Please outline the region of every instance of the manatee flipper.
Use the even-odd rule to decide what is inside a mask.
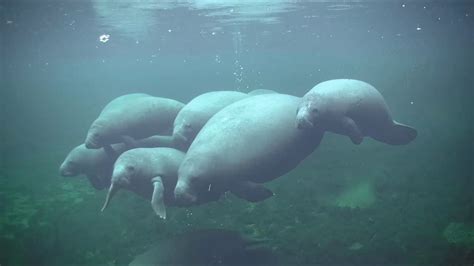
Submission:
[[[129,136],[123,135],[122,134],[121,139],[126,146],[131,149],[134,148],[140,147],[139,146],[138,144],[137,141],[133,138]]]
[[[347,116],[343,118],[342,123],[343,127],[348,135],[348,136],[354,144],[358,145],[362,142],[363,138],[363,136],[362,132],[353,119],[349,118]]]
[[[242,199],[252,202],[259,202],[264,200],[274,195],[272,191],[263,186],[263,185],[252,182],[246,181],[242,182],[239,182],[234,184],[232,188],[230,190],[233,194]]]
[[[102,180],[98,177],[94,175],[88,175],[87,178],[92,186],[97,190],[102,190],[107,187],[106,186]]]
[[[115,194],[118,190],[118,187],[112,183],[111,184],[108,191],[105,202],[101,210],[102,213],[108,206],[110,202],[110,201]]]
[[[153,188],[154,186],[151,202],[152,207],[156,214],[161,218],[166,219],[166,208],[164,202],[164,186],[162,180],[163,179],[159,176],[152,178]]]
[[[374,136],[373,138],[384,143],[392,145],[403,145],[407,144],[412,141],[417,137],[417,130],[409,126],[393,121],[393,126],[386,129],[383,133],[378,136]]]

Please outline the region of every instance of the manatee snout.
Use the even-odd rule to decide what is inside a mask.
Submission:
[[[87,149],[98,149],[102,147],[101,135],[94,129],[95,130],[90,130],[88,133],[84,143]]]
[[[182,132],[176,131],[178,132],[173,133],[173,143],[175,146],[176,147],[180,149],[185,149],[190,146],[190,144],[188,138],[181,133]]]
[[[190,146],[193,139],[195,135],[192,128],[190,124],[188,123],[183,122],[174,126],[173,133],[173,141],[174,145],[180,149],[186,149]]]
[[[136,169],[132,166],[127,166],[119,164],[118,165],[116,164],[113,171],[111,181],[112,182],[117,185],[121,187],[124,187],[130,185],[130,181],[132,177],[133,171]]]
[[[303,107],[298,109],[296,117],[296,127],[299,129],[304,129],[313,128],[314,126],[313,122],[312,122],[310,117],[311,115],[307,107]]]
[[[190,189],[189,185],[187,183],[178,181],[178,182],[174,191],[174,193],[175,199],[177,204],[181,206],[189,206],[194,204],[197,202],[197,198],[194,194]]]
[[[66,162],[65,162],[60,166],[59,170],[59,174],[64,177],[71,177],[76,175],[75,171],[72,169],[71,169],[70,165]]]
[[[101,147],[98,142],[93,136],[94,135],[88,135],[84,143],[86,148],[91,149],[97,149]]]

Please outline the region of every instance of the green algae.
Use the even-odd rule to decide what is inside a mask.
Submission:
[[[371,206],[375,202],[376,198],[374,191],[374,187],[372,182],[366,180],[366,181],[360,183],[350,187],[346,189],[334,200],[334,204],[339,207],[358,208],[367,208]]]
[[[443,237],[451,244],[463,246],[467,247],[474,250],[474,226],[458,222],[450,222],[442,232]]]

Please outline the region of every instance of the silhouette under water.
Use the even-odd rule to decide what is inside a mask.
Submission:
[[[160,266],[173,265],[187,266],[185,265],[204,266],[210,266],[219,265],[226,266],[249,265],[270,266],[278,264],[275,256],[269,248],[262,246],[262,241],[244,237],[237,232],[228,230],[212,229],[207,229],[187,232],[167,239],[161,240],[144,253],[136,257],[130,264],[130,266],[150,265]]]

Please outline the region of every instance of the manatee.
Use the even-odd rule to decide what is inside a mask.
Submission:
[[[170,134],[173,122],[180,109],[185,105],[175,100],[151,96],[140,93],[135,93],[121,96],[113,100],[108,104],[104,108],[97,119],[93,122],[87,134],[85,145],[87,148],[94,149],[105,147],[111,144],[120,143],[148,137],[154,135],[163,135]]]
[[[253,90],[249,92],[248,93],[249,96],[253,96],[265,94],[270,94],[279,93],[273,90],[265,89],[256,89],[254,90]]]
[[[61,165],[59,171],[61,176],[70,177],[80,175],[85,175],[95,189],[101,190],[109,186],[112,173],[113,165],[118,156],[125,151],[134,148],[122,143],[120,144],[113,144],[110,149],[87,149],[84,144],[79,145],[70,151]],[[148,138],[142,139],[133,144],[139,147],[172,147],[173,143],[171,137],[163,136],[153,136]]]
[[[77,176],[82,174],[86,176],[94,188],[100,190],[105,188],[109,185],[113,164],[116,158],[115,156],[110,156],[104,149],[87,149],[83,143],[70,151],[60,167],[60,175],[67,177]],[[111,148],[118,153],[125,151],[126,149],[125,145],[121,144],[115,144]]]
[[[151,199],[151,204],[153,209],[158,216],[164,219],[166,218],[166,211],[165,204],[170,205],[174,199],[173,192],[177,179],[177,170],[184,157],[184,152],[171,148],[137,148],[125,152],[121,154],[115,163],[112,176],[111,183],[102,211],[107,207],[111,199],[120,188],[124,188],[130,190],[147,199]]]
[[[173,148],[163,148],[138,148],[126,151],[115,162],[109,190],[102,211],[107,207],[111,199],[120,188],[124,188],[136,193],[146,199],[151,199],[151,204],[153,209],[158,216],[164,219],[166,218],[166,206],[179,206],[175,200],[173,192],[177,181],[178,168],[184,157],[184,152]],[[261,185],[250,182],[245,182],[236,189],[234,189],[236,195],[251,201],[257,201],[265,199],[273,194]],[[192,204],[203,204],[212,201],[218,200],[226,191],[214,189]]]
[[[248,265],[273,266],[278,265],[277,257],[271,249],[265,245],[266,240],[255,239],[241,235],[240,233],[234,231],[219,229],[200,229],[202,230],[191,231],[167,238],[152,245],[146,252],[135,257],[129,265],[134,266],[152,265],[156,266],[181,265],[216,265],[227,266]]]
[[[247,94],[235,91],[214,91],[202,94],[193,99],[180,110],[174,122],[173,136],[175,145],[181,149],[186,150],[192,142],[197,134],[211,117],[220,110],[230,104],[245,98],[249,96]]]
[[[301,129],[314,128],[348,136],[354,144],[360,144],[364,136],[368,136],[381,142],[393,145],[402,145],[407,144],[416,138],[417,132],[414,128],[400,123],[392,119],[389,109],[382,95],[371,85],[362,81],[350,79],[337,79],[323,82],[318,84],[305,94],[302,101],[297,110],[296,120],[297,127]]]
[[[301,98],[283,94],[265,94],[247,98],[227,106],[212,117],[201,130],[191,145],[178,171],[178,180],[175,190],[175,199],[184,205],[191,204],[214,189],[227,190],[232,191],[244,182],[264,183],[272,180],[289,172],[317,148],[323,136],[323,132],[315,129],[306,131],[300,130],[294,127],[294,117],[295,111],[301,101]]]

